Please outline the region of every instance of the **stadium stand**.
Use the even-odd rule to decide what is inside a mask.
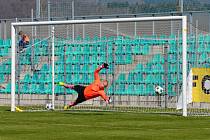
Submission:
[[[137,57],[142,59],[146,57],[149,59],[140,62],[142,63],[135,62],[135,67],[133,64],[131,69],[125,73],[121,73],[116,76],[114,80],[115,86],[111,85],[108,89],[108,94],[127,95],[154,95],[154,85],[163,85],[168,84],[168,96],[175,96],[175,91],[182,74],[180,66],[182,62],[181,58],[178,58],[180,53],[182,52],[181,48],[177,47],[178,42],[170,36],[171,40],[165,39],[163,38],[167,36],[162,36],[160,40],[153,40],[141,39],[138,37],[133,39],[120,36],[116,39],[113,37],[102,37],[101,40],[96,36],[92,37],[94,38],[86,37],[84,44],[76,42],[82,42],[82,38],[78,36],[76,41],[70,44],[66,43],[67,40],[57,39],[55,45],[55,54],[56,58],[55,65],[55,82],[64,81],[64,76],[66,76],[66,82],[77,84],[88,84],[92,82],[94,69],[100,64],[107,61],[110,65],[110,70],[100,72],[104,75],[110,75],[114,74],[117,66],[130,66]],[[51,82],[51,68],[43,63],[39,65],[40,70],[29,73],[23,73],[19,70],[20,82],[16,87],[21,86],[22,91],[16,91],[20,93],[37,94],[49,94],[50,88],[52,87]],[[1,94],[10,93],[11,89],[10,77],[11,71],[11,61],[10,57],[11,43],[11,39],[4,40],[0,38],[0,56],[1,60],[0,67],[0,74],[1,76],[0,83],[6,86],[6,89],[0,91]],[[189,38],[188,41],[188,56],[189,60],[188,63],[198,66],[204,63],[209,63],[208,54],[210,51],[208,45],[210,41],[210,36],[199,35],[198,40],[199,40],[198,49],[195,49],[195,44],[193,40]],[[43,41],[34,45],[34,56],[32,60],[32,47],[30,47],[20,55],[21,57],[21,69],[26,69],[31,63],[36,64],[42,60],[46,60],[47,55],[49,50],[47,49],[48,43],[47,41]],[[169,47],[166,53],[153,51],[159,46],[161,46],[168,43]],[[55,88],[55,92],[57,95],[64,94],[64,89],[56,85]],[[71,90],[67,90],[65,93],[70,94],[76,93]],[[168,81],[164,80],[164,76],[167,76]],[[36,39],[35,42],[38,42],[42,39]]]

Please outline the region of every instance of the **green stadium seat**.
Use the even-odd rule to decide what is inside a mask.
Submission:
[[[134,45],[133,48],[133,54],[137,55],[141,55],[142,54],[141,47],[143,46],[138,45]]]
[[[74,50],[73,49],[72,54],[78,55],[82,54],[82,46],[80,45],[75,45],[73,46]]]
[[[145,55],[149,54],[150,50],[149,46],[150,47],[151,46],[145,45],[143,47],[142,45],[141,51],[143,55]]]
[[[73,56],[71,55],[67,55],[66,60],[66,64],[72,64],[73,60],[72,62]]]
[[[208,58],[209,58],[207,53],[204,53],[200,55],[199,59],[199,63],[201,63],[201,64],[206,62]]]
[[[134,94],[137,95],[141,95],[142,96],[146,94],[145,91],[145,86],[141,84],[139,85],[135,85],[135,87]]]
[[[26,83],[32,83],[32,79],[30,75],[31,74],[26,74],[24,77],[23,82]]]
[[[70,74],[74,72],[73,71],[72,65],[66,65],[66,74]]]
[[[188,53],[188,58],[187,59],[188,63],[196,63],[197,59],[197,54],[191,54],[189,55]]]
[[[72,81],[71,79],[72,82],[70,83],[79,84],[81,82],[80,78],[80,74],[76,73],[75,72],[72,76]]]
[[[83,60],[79,63],[82,64],[90,64],[91,62],[91,56],[86,54],[84,55],[83,56]]]
[[[129,84],[136,82],[134,81],[135,79],[135,74],[132,72],[131,71],[128,75],[127,83],[131,83]]]
[[[115,54],[125,54],[125,49],[123,48],[126,48],[122,45],[117,45],[116,47]]]
[[[179,72],[178,71],[178,65],[174,64],[170,64],[172,65],[168,65],[168,73],[170,74],[171,72],[171,74]]]
[[[144,82],[147,84],[153,84],[154,82],[154,78],[155,78],[153,74],[148,74],[145,79]]]
[[[136,73],[135,76],[134,83],[138,84],[143,83],[143,74],[141,73]]]
[[[37,83],[32,83],[34,84],[30,84],[30,86],[29,93],[32,94],[39,94],[38,85]]]
[[[112,86],[111,84],[109,87],[108,85],[107,93],[106,91],[107,95],[113,95],[115,93],[114,88],[113,84]]]
[[[64,74],[64,65],[56,65],[55,68],[55,74]]]
[[[153,83],[158,85],[162,85],[164,82],[165,84],[164,75],[162,74],[155,74],[153,78]]]
[[[168,57],[168,63],[173,64],[177,63],[178,59],[177,60],[177,55],[175,54],[169,54]]]
[[[64,81],[64,76],[60,74],[56,74],[55,77],[55,82],[57,83],[61,81]]]
[[[89,65],[87,64],[86,64],[82,66],[81,72],[84,73],[88,73],[86,74],[90,73]]]
[[[19,59],[21,59],[19,63],[21,64],[19,65],[30,65],[31,63],[31,57],[27,55],[23,56]]]
[[[98,45],[95,45],[95,43],[92,47],[91,54],[93,54],[91,55],[98,54]]]
[[[59,95],[64,94],[64,88],[58,85],[55,85],[55,94]]]
[[[50,71],[49,67],[50,68],[51,67],[46,64],[43,64],[41,70],[42,73],[49,73]]]
[[[9,55],[9,47],[3,47],[5,48],[1,48],[0,56],[4,56],[2,57],[7,56]]]
[[[111,54],[109,54],[108,57],[108,61],[109,65],[110,63],[114,63],[114,56]]]
[[[80,55],[74,55],[72,59],[72,63],[71,61],[72,64],[77,64],[83,61],[82,60],[82,59]]]
[[[177,46],[173,45],[169,45],[169,48],[168,53],[171,54],[176,54],[178,49],[177,50]]]
[[[0,64],[0,74],[5,74],[5,71],[3,63],[1,66]]]
[[[50,73],[45,74],[47,73],[40,73],[39,76],[39,82],[42,83],[48,83],[52,82],[52,74]]]
[[[178,80],[177,77],[179,76],[176,74],[171,74],[169,75],[168,76],[168,82],[171,84],[177,84]]]
[[[0,47],[3,46],[3,39],[0,38]]]
[[[176,96],[176,92],[174,90],[174,85],[170,85],[169,83],[168,88],[168,96]]]
[[[11,47],[11,39],[5,39],[7,40],[3,40],[3,45],[6,49],[7,48]]]
[[[28,94],[29,92],[29,90],[30,88],[28,83],[24,83],[23,85],[22,83],[22,86],[20,90],[20,93],[23,94]]]
[[[162,64],[156,64],[155,66],[154,64],[152,71],[151,69],[152,73],[157,74],[157,73],[161,74],[159,73],[164,73],[165,72],[164,68]]]
[[[139,73],[142,73],[144,72],[144,68],[143,64],[139,63],[138,63],[133,71],[133,72],[137,73],[141,72]]]
[[[105,54],[101,54],[99,57],[98,61],[97,62],[101,64],[105,62],[107,62],[107,58]]]
[[[121,73],[121,75],[120,73],[116,81],[117,84],[125,83],[126,81],[126,74],[125,73]]]
[[[151,63],[154,64],[163,64],[164,62],[164,58],[161,54],[158,54],[154,55],[154,57],[152,59]]]
[[[79,64],[74,64],[76,65],[72,65],[73,71],[73,73],[81,73],[81,68]]]
[[[5,75],[1,73],[0,74],[0,78],[1,76],[0,80],[0,84],[5,82]]]
[[[130,45],[126,45],[125,48],[125,53],[128,54],[133,54],[133,50],[131,45],[129,44]]]
[[[125,84],[116,84],[116,89],[115,94],[120,95],[126,94],[125,93],[126,90],[125,89]]]
[[[47,94],[48,93],[48,89],[45,85],[45,83],[40,83],[38,86],[38,90],[40,94]]]
[[[37,73],[33,73],[32,78],[32,83],[39,83],[39,74]]]
[[[152,73],[153,65],[152,63],[147,63],[145,67],[144,66],[144,71],[147,75],[148,74]]]
[[[73,45],[68,45],[67,47],[66,45],[66,50],[65,54],[67,55],[71,55],[73,51]]]
[[[80,83],[86,85],[90,84],[92,82],[94,81],[90,81],[91,79],[90,80],[90,75],[86,74],[81,74],[81,78]]]
[[[189,45],[187,49],[187,52],[190,53],[195,53],[196,51],[196,49],[194,48],[196,48],[194,44],[193,45]]]
[[[127,88],[124,93],[124,94],[129,95],[135,95],[135,85],[133,84],[129,84]]]
[[[152,84],[147,84],[146,87],[145,91],[146,95],[155,95],[154,89],[154,85]]]
[[[84,54],[89,54],[87,55],[91,54],[91,46],[87,45],[84,45],[84,46],[83,50]]]
[[[119,55],[119,54],[115,56],[115,63],[117,64],[121,64],[122,65],[126,64],[125,57],[125,55]]]
[[[133,60],[132,54],[126,54],[125,57],[125,64],[132,64]]]

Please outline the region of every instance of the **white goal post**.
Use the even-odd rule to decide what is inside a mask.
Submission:
[[[12,40],[11,53],[11,111],[15,111],[16,103],[15,95],[16,93],[16,52],[17,52],[16,48],[17,48],[16,44],[18,40],[17,39],[17,27],[28,26],[51,26],[51,38],[52,56],[51,60],[52,68],[52,105],[54,109],[54,105],[55,96],[54,92],[55,90],[54,83],[54,62],[55,64],[54,57],[54,47],[55,49],[54,42],[54,26],[57,25],[73,25],[71,26],[78,24],[89,24],[110,23],[116,23],[131,22],[152,21],[179,20],[180,20],[182,25],[181,26],[182,30],[180,34],[182,34],[182,81],[183,103],[183,110],[182,114],[183,116],[187,116],[187,105],[186,100],[187,86],[186,88],[187,82],[187,17],[185,16],[163,16],[161,17],[143,17],[127,18],[123,18],[103,19],[94,19],[76,20],[56,21],[49,21],[29,22],[19,22],[11,23],[11,36]]]

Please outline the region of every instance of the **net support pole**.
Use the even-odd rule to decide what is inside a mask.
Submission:
[[[15,59],[16,55],[15,57],[16,54],[15,41],[16,43],[15,38],[15,27],[13,26],[11,26],[11,36],[12,34],[11,39],[12,42],[11,47],[11,111],[14,112],[15,110],[15,75],[16,77],[15,72],[15,61],[16,57]]]
[[[182,84],[183,92],[183,99],[182,97],[183,101],[182,100],[183,108],[183,116],[187,116],[187,78],[186,80],[187,76],[187,18],[188,17],[184,16],[182,18],[182,36],[183,48],[182,46],[183,52],[182,51],[183,55],[182,53],[183,57],[183,63],[182,67],[183,77],[183,86]]]
[[[54,74],[54,70],[55,72],[54,67],[55,62],[54,51],[54,46],[55,48],[54,43],[54,26],[52,26],[51,29],[51,39],[52,43],[51,41],[52,45],[52,54],[51,58],[52,62],[51,60],[52,66],[52,109],[55,109],[55,97],[54,88],[55,90],[54,83],[54,76],[55,78]]]

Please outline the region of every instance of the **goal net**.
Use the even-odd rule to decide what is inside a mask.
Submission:
[[[65,104],[72,102],[78,97],[75,91],[58,86],[58,82],[62,81],[70,84],[79,85],[87,85],[93,82],[93,72],[97,67],[105,62],[111,66],[108,70],[101,70],[100,75],[101,79],[106,79],[110,82],[106,91],[107,95],[111,97],[113,102],[107,106],[99,97],[80,104],[71,109],[103,110],[153,112],[182,113],[185,117],[187,114],[186,94],[187,88],[187,74],[192,66],[187,64],[187,25],[185,16],[168,16],[164,17],[146,17],[126,18],[104,19],[77,20],[61,21],[23,22],[12,23],[11,32],[12,30],[12,49],[11,53],[12,59],[11,86],[11,110],[15,112],[15,106],[28,111],[39,111],[49,109],[61,110]],[[18,31],[22,31],[30,37],[30,43],[21,50],[18,44]],[[176,110],[180,94],[182,97],[182,110]]]

